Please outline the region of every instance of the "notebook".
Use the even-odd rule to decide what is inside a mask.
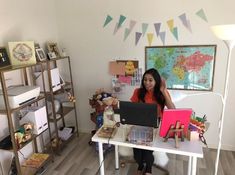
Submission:
[[[183,124],[184,126],[184,135],[188,134],[187,133],[188,127],[190,122],[190,118],[192,114],[192,109],[181,109],[177,108],[179,109],[165,109],[163,112],[162,120],[161,122],[159,135],[161,136],[159,137],[165,137],[168,131],[172,124],[175,125],[178,120],[182,126]]]

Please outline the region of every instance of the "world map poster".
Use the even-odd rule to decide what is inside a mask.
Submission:
[[[156,68],[159,72],[161,76],[165,79],[167,84],[167,88],[171,89],[194,90],[211,91],[213,87],[213,76],[214,70],[216,49],[216,45],[188,45],[184,46],[165,46],[145,47],[145,62],[146,70],[152,68]]]

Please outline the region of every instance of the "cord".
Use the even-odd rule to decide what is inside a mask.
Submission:
[[[102,161],[103,162],[101,162],[99,167],[95,174],[96,175],[98,175],[99,172],[102,165],[103,165],[105,159],[105,155],[104,153],[104,157]],[[113,129],[109,137],[108,138],[108,142],[107,140],[108,143],[107,144],[109,145],[110,140],[112,137],[114,130],[115,129]],[[113,128],[118,127],[120,127],[120,122],[116,122],[114,126],[113,127]],[[103,149],[103,148],[102,147],[102,149]]]

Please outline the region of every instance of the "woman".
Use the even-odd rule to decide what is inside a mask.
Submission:
[[[163,80],[156,69],[149,69],[144,73],[140,88],[135,89],[135,90],[130,100],[133,102],[154,103],[156,103],[158,110],[158,114],[157,116],[161,117],[165,106],[168,108],[175,108],[175,106],[172,101],[169,93],[166,87],[166,85],[165,80]],[[147,150],[133,148],[134,156],[134,158],[138,164],[138,170],[136,174],[141,175],[144,167],[144,163],[146,163],[145,175],[151,175],[152,171],[152,167],[154,160],[154,158],[152,154],[154,152]]]

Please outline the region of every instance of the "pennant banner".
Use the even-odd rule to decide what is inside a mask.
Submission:
[[[113,18],[109,15],[107,15],[105,22],[103,26],[104,27],[111,22]]]
[[[126,28],[124,34],[124,42],[126,40],[130,33],[130,29]]]
[[[159,35],[160,31],[161,23],[155,23],[154,26],[156,33],[157,37]]]
[[[148,32],[146,38],[147,36],[148,44],[151,46],[154,38],[154,34],[158,37],[160,37],[160,39],[163,45],[165,45],[166,33],[167,35],[166,31],[161,31],[162,22],[156,22],[158,23],[153,23],[155,32]],[[167,26],[174,37],[178,42],[179,40],[179,26],[174,26],[174,18],[167,20],[166,22]],[[178,16],[178,18],[186,29],[190,31],[192,34],[192,28],[190,19],[188,18],[186,13],[182,13],[182,14]],[[129,25],[124,28],[126,29],[122,31],[124,35],[123,40],[124,42],[130,35],[137,23],[137,21],[133,20],[129,20]],[[141,26],[142,32],[135,32],[135,45],[139,44],[138,43],[142,35],[144,37],[148,29],[149,24],[147,23],[142,23],[140,24]],[[118,21],[116,21],[114,28],[113,35],[114,35],[120,30],[125,27],[123,27],[123,25],[127,18],[126,16],[122,15],[120,15]],[[205,21],[208,22],[206,15],[203,9],[201,9],[196,12],[196,15]],[[112,15],[107,15],[104,21],[103,28],[110,24],[113,19]]]
[[[146,23],[142,23],[142,32],[143,36],[144,36],[147,30],[148,26],[148,24]]]
[[[184,13],[178,17],[180,18],[180,19],[183,25],[192,33],[190,21],[188,20],[185,13]]]
[[[120,15],[119,22],[118,21],[118,26],[116,27],[120,28],[123,23],[126,19],[126,17],[122,15]]]
[[[197,17],[198,16],[205,21],[208,22],[208,21],[203,9],[200,9],[200,10],[196,12]]]
[[[168,19],[167,24],[171,32],[173,32],[174,24],[174,20],[172,19],[170,20],[169,21]]]
[[[138,32],[136,32],[135,43],[135,45],[137,45],[141,37],[142,33]]]
[[[152,33],[148,33],[147,35],[149,46],[151,46],[153,40],[154,34]]]
[[[165,38],[166,32],[164,31],[165,32],[160,32],[159,35],[161,40],[164,46],[165,44]]]

